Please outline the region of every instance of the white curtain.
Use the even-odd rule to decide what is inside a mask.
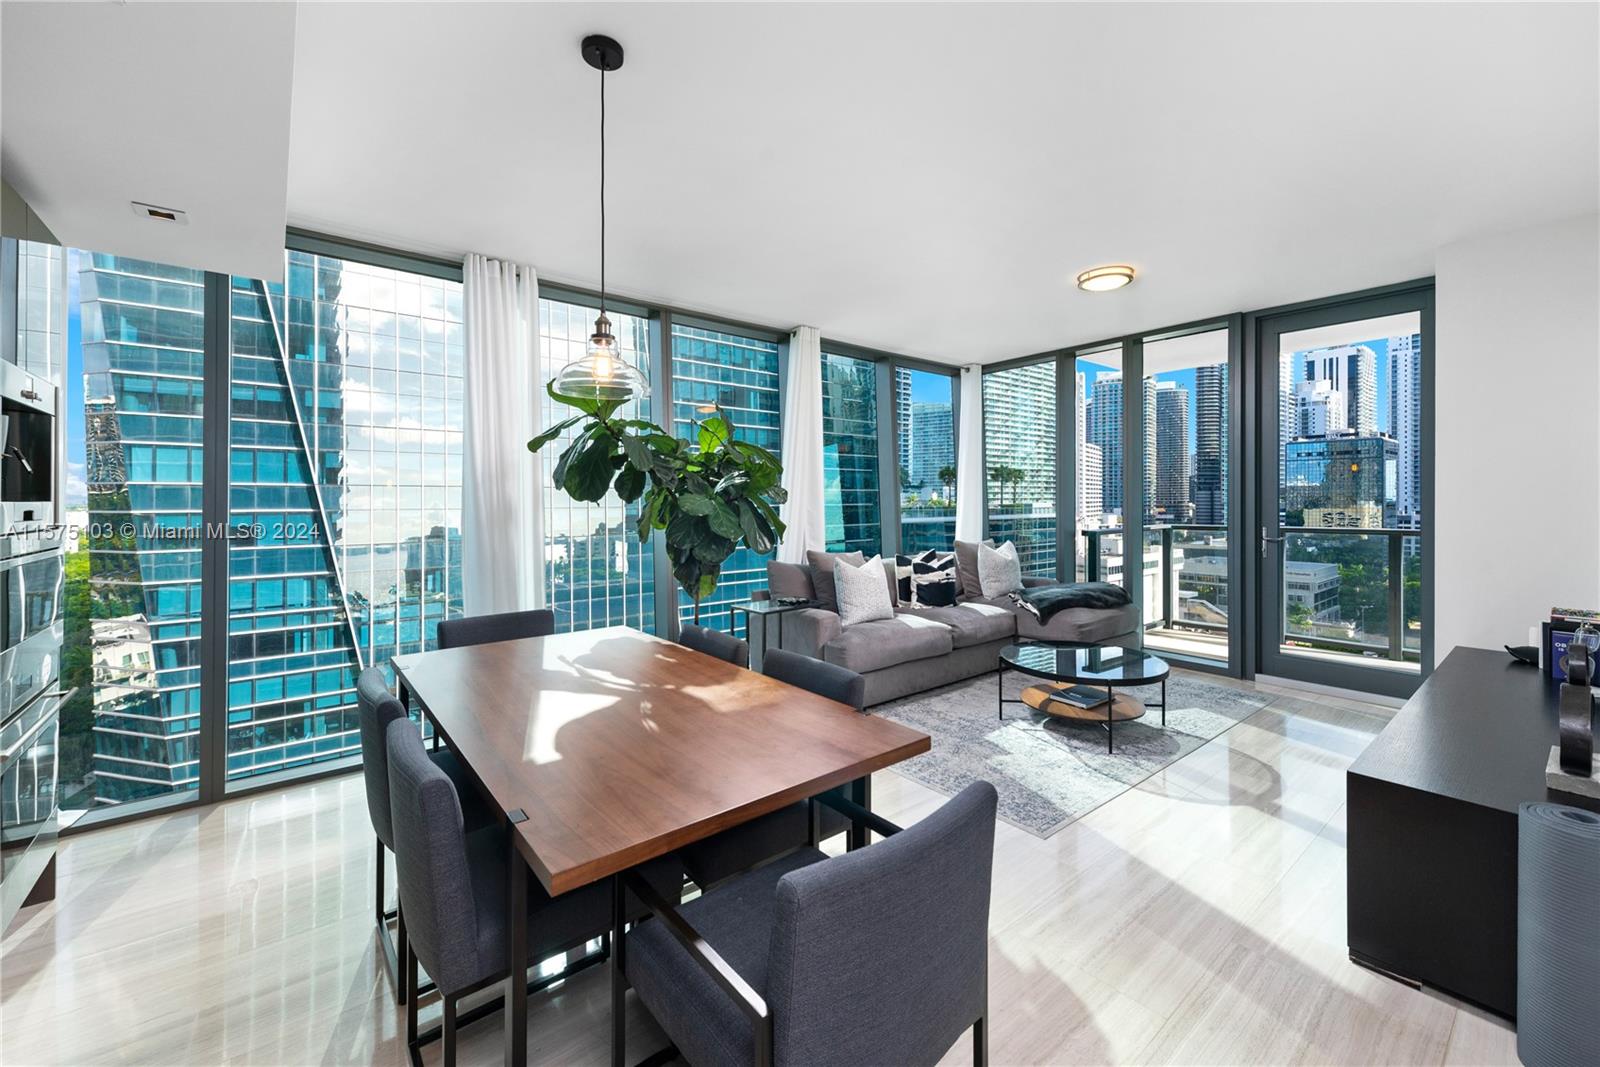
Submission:
[[[540,427],[536,369],[539,365],[537,275],[532,267],[469,254],[464,261],[465,338],[463,507],[461,548],[464,609],[468,616],[538,608],[544,605],[543,573],[542,464],[526,447]]]
[[[955,538],[964,541],[974,542],[983,539],[984,493],[985,489],[982,388],[982,368],[976,365],[962,367],[959,418]]]
[[[805,564],[807,550],[825,551],[826,542],[823,488],[822,371],[820,332],[816,327],[800,326],[790,336],[782,420],[782,487],[788,491],[788,501],[780,510],[787,529],[777,549],[778,561]]]

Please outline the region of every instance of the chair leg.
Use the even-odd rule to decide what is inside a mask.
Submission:
[[[988,1046],[986,1028],[986,1017],[979,1017],[973,1027],[973,1061],[974,1067],[988,1067]]]
[[[382,841],[375,836],[376,848],[376,909],[375,913],[377,926],[382,927],[385,923],[385,850]]]
[[[456,1036],[457,1026],[456,997],[446,995],[443,999],[443,1019],[442,1042],[444,1067],[456,1067]]]
[[[406,1035],[408,1046],[415,1051],[418,1041],[418,1008],[417,1004],[418,962],[414,953],[408,947],[405,953],[406,991]]]

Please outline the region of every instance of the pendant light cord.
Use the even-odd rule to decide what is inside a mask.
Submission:
[[[600,218],[601,240],[600,258],[601,274],[600,311],[604,316],[606,296],[606,218],[605,195],[606,151],[605,126],[605,80],[606,68],[603,60],[601,67],[600,90]]]

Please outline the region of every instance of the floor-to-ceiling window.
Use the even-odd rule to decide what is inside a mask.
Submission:
[[[872,361],[825,351],[822,357],[823,463],[825,534],[829,551],[860,551],[869,558],[882,550],[879,481],[879,443],[877,409],[876,364]]]
[[[554,610],[558,632],[621,624],[654,633],[655,560],[647,542],[642,544],[637,535],[638,503],[625,503],[610,490],[600,502],[578,502],[551,483],[549,476],[566,446],[582,429],[574,426],[540,453],[546,476],[543,481],[544,544],[536,550],[542,552],[547,606]],[[594,306],[541,297],[539,331],[542,364],[538,373],[540,425],[550,426],[572,415],[575,410],[551,399],[543,388],[566,364],[584,354],[597,311]],[[650,353],[649,323],[645,318],[611,309],[607,312],[622,355],[648,374]],[[644,397],[625,406],[620,417],[651,419],[650,398]]]
[[[672,432],[682,439],[697,440],[695,424],[718,408],[740,438],[781,455],[779,385],[779,346],[776,340],[731,331],[673,322],[671,334]],[[766,564],[771,555],[760,555],[741,545],[723,565],[715,593],[699,605],[700,624],[726,630],[729,625],[728,604],[749,599],[754,590],[766,588]],[[680,620],[693,621],[696,604],[676,585]]]
[[[1077,581],[1098,580],[1123,585],[1122,482],[1123,443],[1122,438],[1122,392],[1120,348],[1079,355],[1075,362],[1075,395],[1077,434],[1077,459],[1076,514],[1079,537],[1073,551]]]
[[[1052,359],[983,374],[983,426],[988,524],[988,535],[998,542],[1015,541],[1024,575],[1054,576],[1056,569],[1056,365]]]
[[[66,549],[64,687],[78,690],[63,711],[59,796],[68,811],[153,799],[197,787],[199,772],[199,735],[204,708],[200,688],[200,541],[188,535],[200,526],[203,461],[202,434],[205,277],[200,271],[68,249],[64,402],[68,472],[64,501],[69,533],[83,531]]]
[[[462,296],[460,283],[306,252],[290,251],[283,286],[233,278],[231,303],[230,522],[252,536],[229,541],[229,623],[228,778],[233,779],[358,752],[354,676],[367,665],[386,668],[392,656],[432,648],[438,621],[461,613]]]
[[[201,738],[215,721],[223,754],[214,772],[219,786],[248,784],[255,776],[349,756],[359,749],[353,682],[359,669],[431,646],[437,621],[460,612],[462,306],[459,281],[302,251],[287,252],[285,281],[267,283],[68,249],[64,262],[62,411],[67,467],[63,505],[67,527],[63,684],[78,691],[63,713],[62,807],[76,811],[146,802],[196,790],[203,777]],[[218,584],[216,617],[207,617],[203,559],[210,545],[225,550],[226,588]],[[226,396],[208,409],[225,421],[226,448],[207,453],[205,419],[208,376]],[[205,655],[227,664],[214,695],[201,692]],[[225,509],[210,526],[204,520],[208,479]],[[214,294],[227,319],[208,323],[208,298]]]
[[[1141,346],[1145,373],[1143,499],[1144,573],[1142,585],[1147,643],[1155,648],[1221,662],[1228,660],[1229,608],[1228,495],[1231,430],[1229,422],[1229,330],[1225,327],[1171,337],[1147,338]]]
[[[893,370],[895,386],[896,441],[900,494],[900,551],[908,555],[929,550],[948,551],[953,544],[955,525],[956,440],[954,393],[956,380],[952,375],[899,366]]]

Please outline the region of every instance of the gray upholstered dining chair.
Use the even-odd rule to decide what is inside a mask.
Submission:
[[[372,666],[361,672],[357,679],[358,719],[363,775],[370,820],[376,836],[376,926],[386,968],[398,1004],[405,1002],[401,964],[405,955],[406,925],[400,910],[388,911],[385,905],[385,851],[395,851],[389,787],[387,730],[390,724],[408,718],[403,707],[390,690],[382,670]],[[434,749],[428,755],[468,798],[465,809],[469,826],[476,827],[493,822],[493,817],[484,810],[454,754],[447,749]],[[396,936],[391,940],[387,920],[396,919]]]
[[[449,619],[439,622],[437,630],[438,648],[449,648],[534,637],[554,635],[555,631],[555,620],[553,611],[546,609],[531,610]]]
[[[624,939],[624,975],[682,1056],[699,1067],[745,1064],[933,1064],[971,1027],[974,1063],[986,1064],[988,923],[997,795],[990,783],[975,782],[927,818],[903,831],[844,800],[828,800],[886,837],[874,845],[832,858],[808,848],[761,867],[678,907],[655,898],[646,885],[636,889],[662,921],[637,923]]]
[[[442,1036],[444,1064],[454,1065],[457,1027],[496,1009],[495,1001],[458,1018],[459,1000],[506,978],[506,946],[509,935],[507,890],[509,842],[503,825],[467,832],[456,786],[424,749],[418,731],[397,720],[388,727],[388,775],[401,910],[407,925],[407,1044],[414,1063],[420,1063],[420,1045]],[[610,885],[604,880],[552,898],[532,879],[527,901],[528,965],[606,937],[612,917]],[[640,880],[654,898],[677,900],[682,882],[681,867],[668,857],[641,867]],[[417,991],[419,964],[440,990],[444,1020],[437,1033],[418,1034]],[[560,974],[534,984],[545,985],[605,956],[603,949]],[[644,916],[645,907],[630,897],[628,915]]]
[[[685,847],[680,853],[689,876],[703,889],[777,856],[851,830],[850,819],[832,807],[815,802],[799,801]],[[865,678],[845,668],[780,649],[770,649],[763,658],[762,672],[770,677],[848,705],[860,711],[864,710]]]
[[[707,628],[692,624],[682,624],[677,642],[692,649],[747,669],[749,665],[749,646],[747,641]]]

